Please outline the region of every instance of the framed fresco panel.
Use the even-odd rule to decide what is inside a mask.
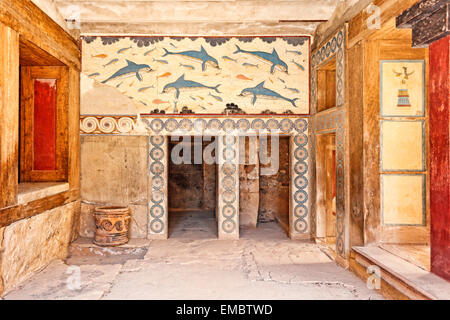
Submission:
[[[82,41],[83,71],[86,81],[91,82],[86,87],[106,90],[111,89],[128,98],[135,104],[138,113],[145,114],[261,114],[289,114],[302,115],[309,114],[310,36],[291,36],[257,37],[241,36],[219,37],[185,37],[173,36],[129,37],[85,36]]]
[[[381,189],[382,199],[381,208],[382,224],[386,226],[426,226],[426,175],[422,174],[383,174],[381,177]]]
[[[426,170],[425,157],[425,121],[421,120],[381,120],[380,137],[381,141],[380,145],[381,161],[380,167],[383,172],[397,172],[401,171],[412,172],[420,172]]]
[[[380,115],[383,117],[420,117],[425,116],[425,62],[422,60],[380,60]]]

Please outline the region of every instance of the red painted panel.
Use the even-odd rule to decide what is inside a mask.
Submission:
[[[56,170],[56,79],[34,79],[34,107],[33,148],[33,170]]]
[[[449,54],[450,36],[445,38],[434,43],[430,46],[429,57],[430,61],[429,90],[430,113],[429,117],[430,127],[430,177],[431,181],[430,194],[431,230],[431,271],[436,274],[450,281],[450,171],[449,126],[450,116],[449,105],[450,83]]]

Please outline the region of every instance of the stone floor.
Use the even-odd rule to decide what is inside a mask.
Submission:
[[[123,247],[117,248],[102,248],[92,245],[90,239],[79,239],[72,245],[70,257],[65,261],[55,261],[12,291],[5,294],[3,299],[383,299],[378,293],[367,288],[364,282],[350,272],[339,267],[322,251],[319,245],[309,242],[289,240],[281,228],[275,223],[264,223],[254,230],[241,230],[241,240],[221,241],[216,239],[217,230],[213,213],[186,212],[188,213],[171,213],[169,240],[133,240]]]

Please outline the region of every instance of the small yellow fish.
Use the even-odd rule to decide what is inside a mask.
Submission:
[[[254,80],[245,76],[245,75],[240,74],[236,76],[237,79],[246,80]]]
[[[204,100],[204,98],[200,96],[196,96],[202,100]]]
[[[170,103],[167,101],[163,101],[159,99],[156,99],[152,101],[152,103],[157,104],[161,104]]]
[[[99,54],[97,55],[91,55],[91,57],[96,58],[102,58],[102,59],[107,57],[109,55],[105,54]]]
[[[273,83],[273,80],[269,78],[270,82]]]
[[[130,87],[132,87],[134,83],[134,81],[132,81],[129,86]]]
[[[172,74],[169,72],[167,72],[157,77],[158,78],[162,78],[170,76]]]

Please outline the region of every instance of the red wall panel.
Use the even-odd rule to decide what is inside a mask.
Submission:
[[[430,198],[431,222],[431,271],[436,274],[450,281],[450,171],[449,126],[450,116],[449,105],[450,83],[449,54],[450,36],[431,44],[429,55],[430,62],[429,89],[430,114],[429,116],[430,128],[430,177],[431,181]]]
[[[33,170],[56,170],[56,84],[56,79],[34,79],[34,96],[33,141]]]

